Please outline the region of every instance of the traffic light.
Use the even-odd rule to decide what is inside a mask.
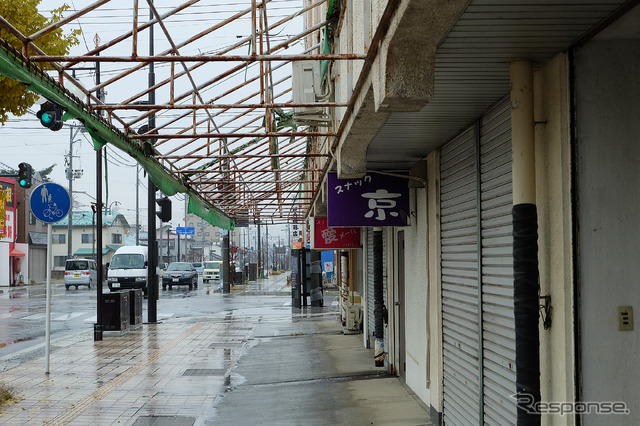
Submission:
[[[26,188],[30,188],[32,184],[32,167],[29,163],[21,162],[18,167],[19,170],[18,175],[18,183],[21,187]]]
[[[159,208],[156,212],[157,217],[163,222],[169,222],[172,216],[171,205],[171,200],[167,197],[156,198],[156,202]]]
[[[48,101],[41,105],[41,109],[37,113],[36,115],[39,119],[42,125],[54,131],[58,131],[63,127],[63,123],[62,118],[64,112],[61,106],[54,103],[50,101]]]

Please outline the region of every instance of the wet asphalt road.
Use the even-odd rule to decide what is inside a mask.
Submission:
[[[246,295],[265,295],[276,296],[267,298],[251,297],[237,299],[220,293],[218,282],[203,283],[200,276],[198,288],[190,291],[186,286],[175,287],[171,290],[160,290],[160,298],[157,305],[157,317],[158,321],[219,313],[225,315],[232,311],[237,316],[248,316],[268,312],[270,304],[279,308],[291,302],[290,295],[282,285],[271,287],[273,283],[269,281],[247,286]],[[15,288],[4,288],[0,294],[0,372],[3,368],[1,364],[4,360],[27,359],[42,355],[44,351],[46,315],[46,297],[45,284]],[[97,293],[95,287],[89,290],[85,287],[75,288],[66,291],[62,281],[52,282],[51,339],[84,332],[93,335],[93,325],[96,321],[97,311],[96,305]],[[147,321],[148,299],[143,299],[143,321]],[[102,287],[105,293],[110,292],[106,286]]]

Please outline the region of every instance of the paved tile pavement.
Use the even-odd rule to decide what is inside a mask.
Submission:
[[[174,319],[157,324],[147,324],[122,336],[105,334],[103,341],[93,341],[92,331],[58,339],[50,356],[50,374],[45,374],[45,358],[32,359],[0,373],[0,382],[13,388],[19,398],[16,403],[1,408],[0,424],[17,425],[122,425],[139,426],[239,424],[429,424],[427,411],[396,378],[388,375],[384,369],[375,368],[371,351],[363,348],[361,335],[343,336],[336,313],[324,310],[294,314],[290,307],[283,307],[282,313],[269,318],[235,317],[231,320],[221,316]],[[330,407],[321,406],[322,400],[334,405]]]

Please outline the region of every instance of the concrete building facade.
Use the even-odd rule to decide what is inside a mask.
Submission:
[[[640,301],[633,287],[640,273],[634,263],[640,251],[636,221],[640,198],[637,193],[639,152],[634,141],[638,129],[637,48],[640,8],[633,2],[496,3],[480,1],[343,1],[333,24],[333,52],[368,54],[366,62],[342,61],[332,64],[329,81],[336,102],[350,105],[337,111],[333,124],[338,136],[336,142],[317,141],[335,154],[330,167],[341,178],[357,178],[377,172],[406,176],[411,195],[408,226],[383,228],[384,302],[387,312],[384,337],[385,365],[399,376],[431,410],[431,419],[436,425],[517,424],[529,415],[528,395],[539,403],[542,424],[639,424],[635,354],[640,340],[631,314]],[[362,288],[364,344],[372,347],[374,299],[369,281],[373,271],[371,228],[363,228],[363,255],[346,257],[361,260],[358,288]],[[531,233],[523,224],[533,225],[534,257],[521,259],[518,250]],[[315,216],[326,215],[324,194],[316,199]],[[523,354],[522,347],[533,339],[536,349]],[[565,416],[554,411],[563,402],[569,411]],[[533,212],[533,217],[520,218],[521,207]],[[606,413],[615,402],[623,414]],[[583,411],[589,402],[597,402],[587,414]]]

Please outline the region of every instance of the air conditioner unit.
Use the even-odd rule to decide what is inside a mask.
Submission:
[[[360,333],[363,318],[362,313],[361,305],[357,304],[353,305],[347,305],[346,327],[345,334],[351,334]]]
[[[318,102],[324,96],[321,78],[321,68],[320,61],[294,61],[292,66],[293,102],[298,103],[310,104]],[[310,107],[294,107],[294,118],[299,125],[327,125],[330,121],[330,116],[325,108],[321,106],[314,106]]]

